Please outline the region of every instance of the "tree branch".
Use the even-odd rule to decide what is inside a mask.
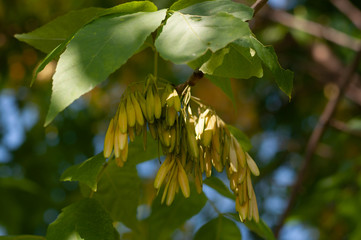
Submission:
[[[352,22],[357,28],[361,29],[361,11],[356,8],[349,0],[331,0],[331,1],[336,8],[352,21]]]
[[[330,120],[343,93],[347,87],[355,71],[356,71],[361,59],[361,45],[359,45],[358,50],[352,62],[348,67],[340,78],[339,91],[335,92],[334,96],[331,97],[326,106],[317,124],[312,133],[307,145],[306,150],[304,161],[302,166],[300,170],[296,181],[292,189],[289,201],[287,206],[284,212],[281,217],[279,222],[275,229],[275,235],[278,236],[279,232],[284,224],[285,221],[294,206],[307,172],[309,168],[311,161],[312,157],[321,138],[324,132],[326,127]]]
[[[270,10],[266,15],[266,17],[273,21],[277,22],[281,24],[297,30],[299,30],[319,38],[322,38],[339,45],[353,50],[358,51],[361,40],[352,37],[344,33],[339,31],[332,28],[326,27],[320,24],[314,22],[299,18],[294,17],[293,15],[281,10]]]
[[[269,1],[267,0],[257,0],[251,7],[253,10],[254,8],[254,15],[256,15],[261,8]]]

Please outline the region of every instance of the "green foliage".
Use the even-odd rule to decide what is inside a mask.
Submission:
[[[46,126],[54,119],[57,114],[82,95],[92,89],[98,84],[106,79],[108,75],[125,63],[143,44],[149,34],[155,30],[163,19],[165,15],[165,10],[147,13],[138,13],[121,16],[103,17],[86,26],[77,33],[69,43],[66,50],[61,56],[58,63],[56,72],[53,78],[53,92],[49,111],[45,123]],[[94,40],[88,36],[95,36]]]
[[[146,219],[144,221],[147,230],[146,235],[147,239],[161,240],[165,239],[169,239],[169,237],[175,229],[179,227],[187,220],[199,212],[203,207],[206,203],[207,199],[204,193],[198,194],[192,186],[191,188],[190,198],[185,199],[181,194],[177,194],[174,201],[171,206],[167,206],[161,203],[162,192],[154,199],[152,207],[152,214]]]
[[[251,143],[248,137],[241,131],[237,128],[231,125],[227,125],[227,126],[229,130],[234,136],[238,141],[242,147],[244,151],[248,152],[252,147]]]
[[[54,222],[48,226],[46,240],[53,240],[76,239],[93,240],[103,239],[106,240],[114,240],[119,238],[118,234],[112,224],[112,220],[109,215],[95,199],[84,199],[80,201],[72,204],[63,209],[62,212]]]
[[[98,184],[98,191],[94,194],[94,198],[98,200],[109,213],[113,220],[114,221],[119,221],[123,223],[128,227],[132,229],[136,229],[137,223],[136,214],[139,201],[141,181],[140,182],[135,165],[131,163],[125,165],[121,168],[117,167],[113,160],[106,168]],[[133,159],[129,159],[130,162]]]
[[[235,223],[231,220],[223,216],[220,216],[216,218],[211,220],[207,223],[201,227],[195,235],[195,240],[206,240],[210,239],[223,240],[238,240],[242,239],[242,237],[239,229]]]
[[[230,14],[222,12],[212,16],[206,16],[190,15],[179,12],[174,12],[167,22],[155,43],[155,46],[162,57],[177,64],[186,63],[191,61],[201,56],[209,49],[214,52],[224,47],[229,43],[239,38],[250,34],[248,24]],[[175,44],[177,47],[173,47]]]
[[[27,235],[19,235],[17,236],[0,236],[0,240],[45,240],[45,237],[41,236]]]
[[[235,196],[228,188],[219,178],[215,177],[209,177],[211,178],[206,178],[204,181],[204,183],[215,190],[220,194],[223,196],[233,200],[235,200]]]
[[[64,171],[60,178],[61,181],[79,181],[85,184],[93,190],[91,191],[97,191],[98,176],[106,159],[103,157],[103,153],[94,156],[88,159],[82,163],[74,165],[70,167]]]

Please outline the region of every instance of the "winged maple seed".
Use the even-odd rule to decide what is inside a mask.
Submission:
[[[122,97],[116,114],[110,122],[106,135],[104,145],[104,156],[108,159],[113,151],[117,165],[121,168],[127,159],[128,151],[128,139],[133,142],[135,135],[143,134],[144,149],[146,149],[146,142],[147,126],[152,137],[159,142],[166,157],[159,169],[154,182],[158,194],[164,185],[161,202],[170,205],[173,201],[176,193],[180,190],[187,199],[190,195],[189,179],[193,180],[198,193],[202,193],[203,172],[207,178],[211,176],[213,169],[219,172],[226,171],[230,183],[230,187],[236,197],[236,207],[241,221],[252,220],[259,221],[259,216],[256,198],[251,179],[251,174],[258,176],[260,172],[255,162],[239,143],[229,130],[223,120],[210,108],[191,95],[189,86],[185,89],[180,97],[174,87],[168,83],[160,82],[150,75],[145,84],[138,84],[135,88],[129,87]]]

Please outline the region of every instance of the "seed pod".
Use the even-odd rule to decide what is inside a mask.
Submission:
[[[223,165],[221,161],[220,154],[218,153],[212,148],[211,150],[212,158],[212,163],[215,168],[218,172],[222,172],[223,170]]]
[[[190,195],[190,189],[187,175],[179,160],[177,158],[178,168],[178,182],[183,194],[185,198],[188,198]]]
[[[252,205],[252,216],[255,222],[258,223],[259,221],[259,215],[257,203],[256,198],[254,190],[252,193],[252,197],[251,201]]]
[[[222,155],[222,161],[223,165],[227,165],[225,164],[227,163],[229,159],[230,149],[230,139],[225,133],[224,139],[224,143]]]
[[[212,141],[212,147],[216,152],[220,154],[221,153],[220,136],[219,132],[217,127],[216,126],[213,130]],[[214,130],[215,129],[217,130]]]
[[[120,150],[124,150],[126,145],[127,145],[128,139],[128,134],[126,133],[119,133],[119,140],[118,145],[119,143],[119,148]]]
[[[171,146],[170,145],[171,139],[170,130],[163,128],[162,127],[163,131],[162,129],[163,139],[162,137],[163,141],[163,144],[167,147]]]
[[[139,103],[135,97],[133,93],[130,94],[132,102],[132,103],[134,107],[135,112],[136,122],[141,126],[145,125],[144,124],[144,119],[142,111]]]
[[[170,145],[169,152],[173,152],[174,148],[175,148],[177,136],[176,135],[176,127],[172,127],[170,130]]]
[[[174,88],[173,93],[173,95],[174,107],[177,112],[179,112],[181,109],[181,105],[179,96],[176,90]]]
[[[251,199],[252,197],[253,186],[252,185],[250,173],[249,169],[247,169],[247,174],[246,178],[247,184],[247,188],[248,198]]]
[[[166,117],[167,125],[169,126],[173,126],[176,118],[177,117],[177,113],[174,107],[172,106],[173,107],[168,107],[166,110]]]
[[[238,212],[239,210],[239,215],[241,222],[245,222],[244,221],[247,217],[248,216],[249,204],[248,204],[249,202],[247,201],[242,204],[244,205],[240,205],[239,209]]]
[[[133,142],[135,138],[135,136],[134,127],[128,127],[128,132],[130,141]]]
[[[121,132],[123,133],[127,132],[127,123],[128,125],[127,118],[127,114],[124,102],[123,100],[120,104],[119,112],[118,117],[118,125],[120,129]]]
[[[237,186],[237,182],[238,178],[237,173],[233,173],[231,176],[230,181],[230,187],[232,191],[236,191],[235,190]]]
[[[166,203],[167,206],[170,206],[174,199],[178,183],[178,171],[175,171],[172,177],[171,182],[169,186],[167,198]]]
[[[114,152],[115,158],[119,158],[120,156],[120,136],[122,133],[120,132],[120,128],[117,126],[115,126],[114,141]]]
[[[238,162],[243,169],[245,167],[246,157],[244,152],[242,148],[239,144],[236,138],[232,136],[233,145],[234,145],[236,151]]]
[[[167,85],[166,87],[166,91],[168,95],[167,94],[166,102],[168,107],[172,107],[174,104],[174,98],[173,91],[170,85]]]
[[[135,110],[130,97],[127,97],[126,103],[126,107],[127,117],[128,125],[129,127],[133,127],[135,126],[136,118],[135,114]]]
[[[195,127],[196,138],[199,139],[201,139],[201,135],[202,135],[204,130],[205,120],[203,114],[201,114],[198,119],[198,121]]]
[[[202,173],[201,173],[199,168],[196,164],[195,169],[195,184],[197,193],[200,194],[202,191],[202,181],[203,183],[202,177]]]
[[[208,148],[205,153],[205,159],[204,157],[205,163],[205,168],[206,176],[209,177],[210,177],[212,173],[212,169],[211,156],[210,151]]]
[[[138,90],[136,93],[137,97],[137,99],[141,108],[143,114],[147,121],[148,120],[149,122],[149,119],[147,115],[146,102],[145,98]]]
[[[104,147],[103,154],[105,158],[111,157],[110,156],[111,154],[113,149],[114,141],[114,122],[113,118],[112,118],[109,125],[105,136]]]
[[[170,168],[174,164],[171,164],[172,160],[171,162],[172,155],[170,154],[168,154],[165,160],[159,169],[155,178],[154,183],[154,187],[157,189],[159,189],[161,186]]]
[[[238,167],[237,156],[233,141],[231,141],[231,144],[229,152],[230,166],[233,172],[237,172]]]
[[[211,119],[209,119],[206,128],[202,131],[201,138],[201,142],[203,146],[208,147],[210,146],[212,140],[214,124],[212,126],[212,122],[210,125]]]
[[[156,127],[154,124],[148,123],[148,125],[151,135],[154,140],[157,140],[158,139],[158,135]]]
[[[161,96],[161,106],[164,107],[167,102],[167,99],[171,92],[168,91],[170,90],[168,86],[170,85],[168,83],[165,87]]]
[[[161,102],[159,94],[157,90],[155,90],[154,93],[154,115],[156,119],[159,119],[161,117],[162,109]]]
[[[128,153],[128,141],[125,141],[125,145],[123,150],[121,152],[121,158],[123,162],[126,162],[127,161]]]
[[[146,102],[146,110],[149,122],[152,123],[154,122],[154,116],[155,104],[153,92],[151,87],[149,87],[147,91]]]
[[[119,158],[115,158],[116,165],[119,167],[123,167],[124,165],[124,163],[120,157]]]
[[[240,168],[238,172],[238,178],[239,176],[238,183],[239,184],[241,184],[244,180],[246,176],[246,168]]]
[[[199,157],[199,149],[197,141],[195,136],[194,127],[194,122],[192,119],[188,119],[186,124],[187,136],[188,148],[191,155],[194,159],[198,159]]]
[[[260,172],[258,167],[255,162],[250,156],[247,152],[246,154],[247,164],[249,168],[253,175],[258,176],[259,176]]]
[[[199,158],[200,162],[199,160],[200,169],[201,173],[203,173],[205,168],[204,151],[203,148],[204,147],[200,146],[200,156]]]

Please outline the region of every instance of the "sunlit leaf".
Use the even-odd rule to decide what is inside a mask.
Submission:
[[[235,200],[235,196],[221,180],[217,177],[209,177],[204,180],[204,184],[205,184],[217,191],[217,192],[223,196],[233,200]]]
[[[173,3],[169,9],[175,11],[177,11],[193,5],[199,3],[207,1],[213,1],[211,0],[179,0],[174,3]]]
[[[197,240],[207,240],[211,239],[224,240],[238,240],[242,239],[242,237],[239,229],[237,225],[231,220],[223,216],[220,216],[216,218],[211,220],[204,225],[199,229],[195,235],[194,239]]]
[[[180,191],[176,196],[173,203],[169,206],[161,204],[161,200],[162,192],[153,200],[152,211],[151,215],[143,223],[146,224],[148,230],[147,235],[148,239],[157,240],[169,239],[174,230],[182,225],[183,223],[201,210],[205,204],[207,200],[206,196],[203,193],[199,194],[191,186],[191,193],[189,198],[185,198]]]
[[[107,167],[103,173],[98,185],[98,191],[94,194],[94,198],[98,200],[110,214],[110,215],[114,221],[119,221],[125,224],[127,227],[135,229],[137,223],[136,214],[139,200],[141,179],[138,176],[135,164],[132,164],[132,160],[130,156],[122,168],[116,166],[115,161],[112,161]]]
[[[178,64],[189,62],[202,56],[209,49],[214,52],[224,47],[229,43],[241,37],[250,35],[250,31],[247,23],[244,22],[240,19],[226,13],[219,13],[213,16],[199,16],[184,14],[176,11],[167,21],[162,31],[156,40],[155,45],[161,56],[166,59]]]
[[[248,152],[252,147],[251,143],[249,139],[242,131],[235,127],[231,125],[227,125],[227,127],[229,130],[238,141],[244,150]]]
[[[262,219],[259,219],[261,220],[257,223],[254,221],[245,221],[244,223],[247,227],[249,229],[264,239],[269,240],[276,240],[276,239],[272,231]]]
[[[94,156],[79,164],[74,165],[65,170],[61,176],[60,180],[63,181],[79,181],[85,184],[90,187],[93,191],[97,191],[97,184],[98,176],[101,170],[103,165],[105,162],[105,158],[103,157],[103,153],[99,153],[98,155]]]
[[[106,240],[113,240],[118,239],[117,233],[112,224],[112,220],[109,215],[95,199],[83,199],[64,208],[61,213],[54,222],[49,225],[46,236],[47,240],[81,239],[88,240],[97,240],[101,239]]]
[[[165,10],[154,12],[138,13],[120,16],[103,17],[89,24],[76,33],[59,60],[54,77],[53,86],[53,91],[49,111],[46,118],[45,125],[48,125],[55,117],[58,113],[64,109],[83,94],[91,90],[98,84],[103,81],[114,71],[122,65],[142,46],[148,35],[158,27],[165,15]]]
[[[72,11],[64,15],[59,17],[39,28],[29,33],[21,34],[16,34],[15,37],[19,40],[24,42],[46,53],[50,53],[55,48],[68,39],[76,32],[85,25],[98,17],[110,14],[127,14],[141,11],[146,12],[158,10],[153,3],[146,1],[135,1],[123,4],[108,9],[100,8],[88,8],[80,10]]]
[[[206,1],[189,6],[180,10],[180,12],[184,13],[185,14],[195,15],[208,16],[216,15],[217,13],[224,12],[229,13],[235,17],[239,18],[244,21],[250,20],[253,16],[253,9],[245,5],[229,0],[216,0],[214,1]]]

